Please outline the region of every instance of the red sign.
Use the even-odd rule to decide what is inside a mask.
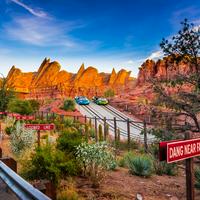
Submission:
[[[36,118],[33,116],[16,116],[15,118],[18,120],[34,120]]]
[[[31,129],[34,130],[52,130],[56,127],[55,126],[54,124],[25,124],[25,128]]]
[[[196,139],[194,139],[177,141],[161,142],[160,145],[160,155],[163,155],[161,156],[160,157],[160,161],[165,160],[169,163],[175,162],[197,156],[200,156],[200,138]]]
[[[22,115],[15,113],[8,113],[8,116],[11,117],[15,117],[17,121],[18,120],[33,120],[36,118],[33,116],[26,115]]]

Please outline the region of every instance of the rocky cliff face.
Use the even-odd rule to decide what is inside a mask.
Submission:
[[[14,66],[12,67],[7,76],[8,86],[18,92],[23,93],[27,93],[27,98],[36,98],[55,97],[57,98],[67,96],[83,95],[87,95],[92,96],[97,94],[102,95],[105,90],[109,88],[115,89],[115,87],[125,85],[130,79],[130,73],[123,69],[116,73],[114,69],[111,74],[105,73],[99,73],[97,69],[91,66],[85,69],[84,63],[82,64],[78,72],[75,74],[62,70],[60,65],[57,61],[52,62],[48,59],[45,58],[37,72],[24,73],[19,69]]]
[[[137,85],[143,85],[151,79],[153,78],[162,79],[164,78],[171,79],[178,74],[188,74],[194,72],[195,68],[194,67],[191,63],[187,63],[182,61],[178,63],[174,62],[171,61],[173,60],[169,57],[166,57],[161,60],[159,60],[156,62],[152,60],[146,60],[139,69],[139,72],[137,80]]]

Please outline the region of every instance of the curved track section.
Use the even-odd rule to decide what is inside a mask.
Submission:
[[[109,126],[109,130],[110,134],[114,135],[114,117],[116,118],[117,126],[117,127],[120,131],[121,135],[125,140],[127,137],[127,119],[131,120],[130,121],[130,135],[132,139],[136,139],[142,142],[144,141],[143,135],[140,134],[143,129],[143,125],[142,122],[137,121],[127,116],[116,109],[109,105],[105,106],[100,106],[92,102],[89,105],[85,106],[76,105],[82,114],[92,118],[96,117],[98,125],[100,124],[104,125],[104,117],[106,117],[106,122]],[[153,140],[154,139],[152,135],[148,135],[147,137],[148,139],[148,143],[151,143]],[[94,118],[92,121],[93,125],[94,123]]]

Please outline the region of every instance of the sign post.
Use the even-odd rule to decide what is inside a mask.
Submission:
[[[195,196],[194,191],[194,167],[193,158],[188,158],[190,159],[186,159],[186,167],[185,171],[186,175],[186,190],[187,190],[186,192],[187,200],[192,200],[196,199],[193,197]],[[191,133],[187,132],[185,134],[185,140],[190,139],[190,134]]]
[[[200,156],[200,138],[194,139],[189,139],[190,137],[189,133],[186,133],[185,138],[187,140],[172,141],[164,142],[160,142],[159,146],[160,160],[161,161],[165,160],[168,162],[166,163],[171,163],[176,162],[182,160],[186,160],[186,186],[187,200],[194,200],[194,176],[193,161],[193,157]]]
[[[51,130],[55,129],[55,125],[53,124],[25,124],[25,128],[31,129],[33,130],[37,130],[37,136],[38,144],[38,148],[40,145],[40,131],[43,130],[43,131],[47,130]]]

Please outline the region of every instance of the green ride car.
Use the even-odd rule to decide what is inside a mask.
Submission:
[[[93,97],[92,99],[94,103],[96,103],[98,105],[107,105],[108,104],[108,100],[106,98],[100,97]]]

